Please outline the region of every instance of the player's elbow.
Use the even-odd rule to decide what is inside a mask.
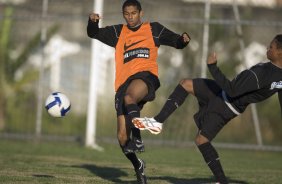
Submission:
[[[99,31],[100,30],[95,30],[91,29],[88,25],[87,29],[87,33],[88,37],[93,38],[94,38],[98,35]]]
[[[88,37],[93,38],[95,37],[95,34],[89,30],[87,28],[87,33]]]

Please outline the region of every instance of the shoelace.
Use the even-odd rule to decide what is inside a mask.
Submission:
[[[151,122],[150,118],[145,117],[144,120],[145,118],[146,124],[149,128],[151,126],[151,127],[155,127],[154,124],[154,122]],[[150,125],[150,126],[149,126],[149,125]]]

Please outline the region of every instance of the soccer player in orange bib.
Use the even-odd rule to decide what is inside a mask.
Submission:
[[[140,134],[140,130],[134,127],[131,122],[133,118],[140,117],[140,112],[146,102],[154,100],[156,91],[160,85],[158,77],[158,66],[157,61],[159,45],[165,45],[173,47],[177,49],[182,49],[187,46],[190,40],[189,35],[185,32],[180,35],[173,32],[157,22],[142,22],[143,13],[140,2],[136,0],[126,0],[122,7],[123,16],[126,22],[126,25],[121,24],[109,26],[100,29],[98,25],[100,17],[98,13],[91,13],[88,20],[87,33],[90,38],[96,39],[110,46],[115,48],[115,64],[116,68],[115,85],[115,106],[117,114],[117,135],[120,146],[123,152],[133,165],[136,173],[137,181],[143,184],[148,182],[144,172],[145,164],[143,160],[137,158],[135,152],[144,152],[144,145]]]

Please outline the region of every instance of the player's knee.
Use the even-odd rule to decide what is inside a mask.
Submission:
[[[195,139],[195,142],[197,146],[198,146],[205,143],[209,142],[208,138],[207,138],[204,136],[200,134],[198,134]]]
[[[136,100],[133,95],[129,94],[126,94],[124,97],[124,101],[125,105],[131,104],[135,104],[136,102]]]
[[[193,81],[190,79],[182,79],[179,84],[188,92],[189,92],[189,93],[193,91]]]

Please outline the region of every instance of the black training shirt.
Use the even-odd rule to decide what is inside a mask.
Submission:
[[[109,26],[107,26],[103,28],[99,28],[98,23],[98,21],[94,22],[89,19],[88,22],[87,29],[87,33],[90,38],[93,38],[98,40],[112,47],[115,47],[118,41],[119,36],[123,25],[121,24]],[[158,48],[161,45],[165,45],[180,49],[184,48],[189,43],[185,43],[182,36],[171,31],[159,23],[157,22],[151,22],[150,24],[152,29],[152,33],[155,44]],[[136,28],[128,28],[133,31],[137,31],[140,27],[140,26]]]
[[[240,112],[243,112],[250,103],[256,103],[264,100],[276,93],[278,93],[279,100],[280,104],[280,109],[282,109],[282,69],[270,62],[260,63],[254,66],[249,69],[243,71],[236,76],[232,81],[228,80],[225,76],[216,65],[217,64],[212,64],[208,65],[209,70],[218,85],[227,93],[229,102]]]

